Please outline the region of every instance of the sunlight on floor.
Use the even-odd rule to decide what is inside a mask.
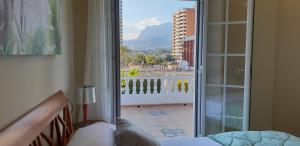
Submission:
[[[122,118],[128,119],[135,124],[141,128],[142,128],[159,140],[162,140],[174,138],[189,137],[193,137],[194,132],[193,129],[194,125],[193,124],[193,105],[191,104],[185,105],[181,104],[173,105],[151,105],[136,107],[138,106],[122,106],[121,111]]]

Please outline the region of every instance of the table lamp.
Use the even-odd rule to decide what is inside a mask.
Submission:
[[[86,125],[87,123],[87,116],[88,108],[88,104],[91,104],[96,103],[95,90],[95,86],[91,85],[81,85],[83,86],[78,86],[77,89],[77,104],[82,105],[83,113],[83,120],[84,118],[83,124]]]

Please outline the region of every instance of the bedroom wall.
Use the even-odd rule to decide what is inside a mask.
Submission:
[[[73,58],[73,33],[72,0],[63,0],[62,25],[62,46],[63,50],[62,55],[52,56],[0,56],[0,126],[0,130],[44,100],[49,96],[58,90],[63,89],[68,95],[72,96],[73,90]]]
[[[274,75],[275,66],[276,42],[277,24],[278,4],[278,0],[255,0],[255,7],[253,37],[252,76],[251,90],[250,123],[250,130],[268,130],[272,129],[272,123],[274,88],[274,81],[275,73]]]
[[[87,33],[87,29],[88,5],[88,1],[86,0],[73,0],[73,4],[74,8],[73,13],[74,11],[74,16],[76,16],[73,21],[74,23],[74,33],[74,64],[76,64],[76,66],[74,66],[75,70],[75,84],[78,85],[83,84],[84,76],[84,68],[86,45]]]
[[[286,131],[294,134],[300,137],[300,113],[299,115],[300,108],[299,103],[300,105],[300,0],[281,0],[279,3],[278,28],[277,43],[276,70],[275,87],[274,110],[273,117],[273,128],[276,130]]]

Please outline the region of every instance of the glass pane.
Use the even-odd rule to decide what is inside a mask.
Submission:
[[[247,4],[248,0],[229,0],[229,21],[246,21],[247,19]]]
[[[246,24],[232,24],[228,26],[228,53],[245,53],[246,43]]]
[[[226,20],[226,0],[209,0],[208,3],[208,22],[225,22]]]
[[[224,82],[224,57],[208,56],[207,57],[207,65],[206,69],[207,73],[206,72],[207,76],[206,79],[207,84],[223,84]]]
[[[243,115],[243,111],[244,93],[244,89],[242,88],[227,88],[226,91],[226,109],[225,111],[226,115],[240,117],[244,116]]]
[[[244,81],[245,65],[245,57],[239,57],[233,56],[235,57],[228,57],[227,66],[227,84],[232,85],[244,85]]]
[[[207,39],[207,52],[210,53],[224,53],[225,39],[225,25],[210,25],[208,26]]]
[[[225,132],[230,131],[238,131],[242,130],[243,126],[243,121],[242,119],[230,118],[225,118]]]
[[[211,134],[218,133],[222,131],[222,123],[223,99],[223,88],[219,87],[206,87],[206,124],[205,126],[206,130],[206,134]]]

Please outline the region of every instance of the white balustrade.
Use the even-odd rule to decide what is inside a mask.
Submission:
[[[135,95],[136,93],[136,79],[132,79],[133,83],[133,89],[132,94]]]
[[[165,94],[165,88],[164,83],[164,79],[160,79],[161,89],[160,90],[160,94]]]
[[[121,79],[121,81],[125,82],[125,88],[122,87],[122,82],[121,84],[122,94],[129,94],[129,83],[130,79]]]
[[[121,105],[136,105],[159,104],[164,104],[187,103],[193,103],[194,87],[194,76],[154,76],[152,77],[122,77],[121,81],[122,80],[126,82],[125,88],[123,84],[122,90],[121,101]],[[137,94],[137,82],[139,79],[139,94]],[[181,81],[181,90],[179,90],[178,81]],[[146,89],[143,88],[145,88],[144,84],[144,80],[146,80]],[[132,89],[132,93],[128,92]],[[160,79],[160,84],[157,83]],[[153,92],[150,92],[152,88]],[[158,88],[159,90],[161,92],[158,92]],[[153,82],[151,85],[151,81]],[[132,83],[129,82],[132,81]],[[144,91],[145,89],[146,93]],[[160,85],[160,90],[159,88]]]

